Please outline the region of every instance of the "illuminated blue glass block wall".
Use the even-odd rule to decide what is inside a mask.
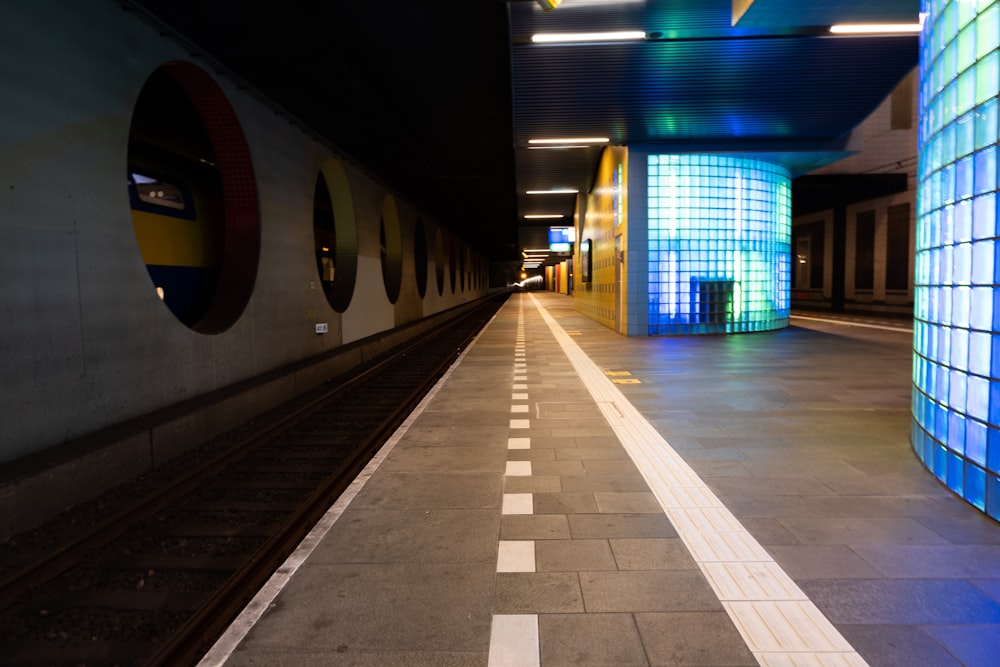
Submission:
[[[649,335],[732,333],[771,330],[789,325],[791,212],[790,177],[785,168],[758,160],[716,155],[649,155],[647,161]]]
[[[915,273],[915,310],[911,445],[927,467],[954,492],[994,518],[1000,518],[1000,265],[997,222],[998,182],[998,82],[1000,78],[1000,0],[924,0],[921,7],[926,16],[921,38],[918,149],[917,230]]]

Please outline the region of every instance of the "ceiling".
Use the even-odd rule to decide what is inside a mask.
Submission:
[[[917,36],[830,37],[828,26],[848,22],[916,23],[920,0],[567,0],[548,13],[534,0],[368,1],[286,0],[279,6],[223,0],[121,0],[125,6],[147,13],[270,98],[305,125],[498,261],[515,260],[553,221],[533,224],[522,217],[530,213],[560,214],[571,222],[575,195],[526,195],[526,190],[589,189],[602,148],[533,149],[530,138],[607,137],[609,142],[665,151],[717,151],[766,154],[799,175],[849,154],[850,133],[917,63]],[[538,44],[530,40],[535,33],[588,32],[625,29],[644,32],[641,42]],[[733,4],[743,13],[733,26]]]

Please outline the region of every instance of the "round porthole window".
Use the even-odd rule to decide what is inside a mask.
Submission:
[[[129,137],[127,175],[132,222],[138,246],[156,293],[176,318],[195,331],[214,335],[228,329],[242,315],[252,293],[258,265],[260,244],[258,196],[249,149],[235,113],[221,89],[207,73],[189,62],[171,62],[157,68],[144,84],[134,108]]]
[[[461,249],[460,252],[459,268],[460,290],[462,293],[466,290],[468,263],[467,261],[468,253],[467,249]]]
[[[444,242],[441,230],[437,229],[435,234],[434,251],[435,275],[438,296],[443,296],[445,285],[445,257]]]
[[[449,239],[449,255],[448,259],[449,281],[452,295],[456,292],[457,282],[456,274],[457,272],[457,254],[456,243],[454,239]]]
[[[416,219],[414,235],[414,257],[415,275],[418,292],[420,299],[424,298],[426,294],[428,279],[428,250],[425,226],[422,217],[418,216]]]
[[[332,158],[323,162],[315,184],[313,217],[316,266],[325,297],[332,308],[339,313],[346,311],[352,299],[356,283],[358,258],[357,225],[353,200],[347,175],[342,163]]]
[[[398,212],[395,200],[392,195],[387,195],[383,201],[382,212],[380,222],[380,254],[383,280],[387,297],[391,303],[395,304],[398,299],[401,287],[402,273],[401,235]]]

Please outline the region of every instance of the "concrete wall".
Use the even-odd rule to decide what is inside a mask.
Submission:
[[[379,218],[390,188],[360,166],[345,160],[357,217],[359,257],[356,293],[344,314],[333,311],[318,284],[313,233],[313,191],[322,161],[336,154],[336,149],[320,142],[223,73],[112,0],[49,0],[6,3],[0,31],[0,273],[0,463],[15,461],[263,375],[454,307],[486,293],[485,285],[437,295],[433,246],[441,225],[423,214],[429,245],[427,298],[417,294],[413,253],[417,208],[397,196],[404,273],[398,300],[392,305],[383,288],[379,243]],[[126,183],[128,142],[133,108],[145,81],[158,66],[173,60],[187,60],[202,68],[218,83],[238,117],[252,157],[259,199],[260,253],[255,285],[245,311],[229,329],[216,335],[199,334],[178,321],[156,296],[135,238]],[[208,435],[245,416],[239,412],[182,433]],[[292,381],[253,405],[253,409],[303,388]],[[315,334],[316,322],[329,323],[328,334]],[[143,452],[135,469],[148,465]]]

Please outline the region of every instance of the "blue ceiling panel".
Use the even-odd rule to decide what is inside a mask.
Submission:
[[[539,45],[516,47],[513,64],[514,145],[525,146],[528,139],[543,136],[597,135],[610,137],[613,143],[683,142],[739,140],[833,139],[847,132],[864,119],[915,65],[918,45],[916,37],[864,38],[863,48],[858,38],[810,38],[675,42],[671,41],[593,45],[583,49],[573,46]]]

